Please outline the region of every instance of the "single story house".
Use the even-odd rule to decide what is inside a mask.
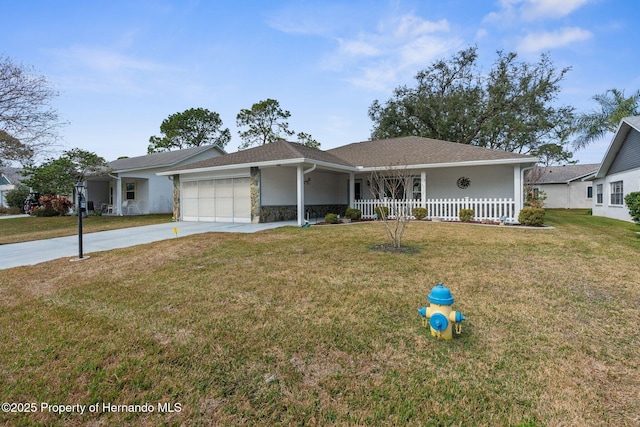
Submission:
[[[544,203],[544,207],[549,208],[565,208],[569,209],[582,208],[591,208],[593,203],[593,191],[592,182],[588,179],[594,175],[600,164],[577,164],[571,165],[540,167],[534,168],[527,176],[527,182],[534,191],[544,192],[546,199]]]
[[[11,167],[5,167],[0,170],[0,207],[8,207],[6,200],[6,194],[7,192],[16,188],[20,182],[19,169]]]
[[[595,175],[593,182],[595,193],[592,211],[594,215],[629,221],[633,221],[624,200],[625,196],[630,193],[640,191],[640,116],[623,118],[617,130]]]
[[[178,198],[174,201],[181,221],[265,222],[295,219],[301,226],[307,218],[322,218],[328,212],[339,213],[351,206],[360,209],[365,217],[374,217],[374,206],[385,205],[390,208],[390,215],[400,211],[410,214],[414,207],[427,207],[429,218],[457,220],[459,208],[474,208],[476,219],[506,219],[515,222],[522,207],[524,172],[534,166],[538,159],[531,156],[420,137],[403,137],[390,139],[359,142],[325,151],[286,141],[280,141],[186,165],[168,168],[157,175],[172,177]],[[400,203],[379,193],[374,175],[389,175],[399,169],[411,171],[413,183]]]
[[[156,153],[135,157],[119,159],[108,163],[108,168],[103,172],[86,178],[86,197],[88,210],[99,210],[106,214],[121,215],[134,214],[173,213],[174,187],[170,177],[161,176],[157,174],[169,168],[180,167],[185,164],[217,157],[227,153],[217,145],[202,146],[179,150]]]

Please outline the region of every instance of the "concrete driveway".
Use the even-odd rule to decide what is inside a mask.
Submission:
[[[91,252],[96,252],[145,244],[157,241],[175,238],[174,228],[178,228],[178,238],[194,234],[214,232],[249,233],[286,226],[298,226],[296,221],[256,224],[224,223],[190,222],[176,222],[83,234],[83,255],[90,256]],[[73,236],[11,244],[0,245],[0,270],[21,266],[31,265],[60,258],[77,258],[79,250],[79,240],[77,235]]]

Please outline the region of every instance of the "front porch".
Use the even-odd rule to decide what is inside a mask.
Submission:
[[[360,210],[364,219],[376,218],[375,208],[379,206],[386,206],[389,210],[389,217],[394,218],[398,215],[413,217],[413,208],[427,208],[427,214],[426,219],[434,220],[455,221],[459,220],[460,209],[472,209],[474,213],[474,221],[488,220],[492,221],[517,222],[516,205],[512,198],[472,198],[466,197],[455,199],[408,199],[401,200],[381,199],[357,199],[353,201],[353,207]]]
[[[149,179],[142,177],[121,177],[109,175],[108,176],[90,177],[87,181],[87,199],[90,205],[94,206],[94,210],[100,212],[104,215],[115,215],[113,216],[148,214],[150,205],[149,196]]]

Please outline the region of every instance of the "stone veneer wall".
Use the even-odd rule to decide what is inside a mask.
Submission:
[[[261,210],[260,185],[261,175],[259,167],[250,167],[250,187],[251,209],[251,223],[261,223]]]
[[[176,174],[177,175],[173,175],[173,212],[172,221],[180,221],[180,176]]]
[[[262,206],[260,209],[260,222],[292,221],[297,219],[297,206],[293,205],[288,205],[284,206]],[[329,213],[344,215],[348,205],[305,205],[305,217],[308,212],[310,218],[324,218],[325,215]]]

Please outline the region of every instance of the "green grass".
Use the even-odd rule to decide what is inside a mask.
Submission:
[[[27,217],[0,219],[0,244],[5,244],[67,236],[78,234],[78,216],[65,216],[63,217]],[[87,233],[168,222],[172,221],[170,214],[155,214],[153,215],[123,216],[90,216],[83,219],[83,233]]]
[[[34,266],[0,271],[0,386],[4,402],[144,404],[181,403],[180,413],[23,414],[0,413],[0,423],[15,425],[518,425],[636,425],[640,414],[639,377],[640,272],[636,264],[640,250],[640,226],[588,216],[579,211],[548,211],[547,220],[555,229],[537,230],[440,223],[410,223],[404,241],[421,250],[415,254],[390,254],[367,249],[386,240],[381,223],[301,228],[289,227],[249,235],[209,234],[179,238],[140,247],[98,253],[80,264],[59,260]],[[422,325],[416,310],[427,303],[427,293],[440,280],[455,294],[454,308],[466,315],[462,335],[451,341],[436,341]]]

